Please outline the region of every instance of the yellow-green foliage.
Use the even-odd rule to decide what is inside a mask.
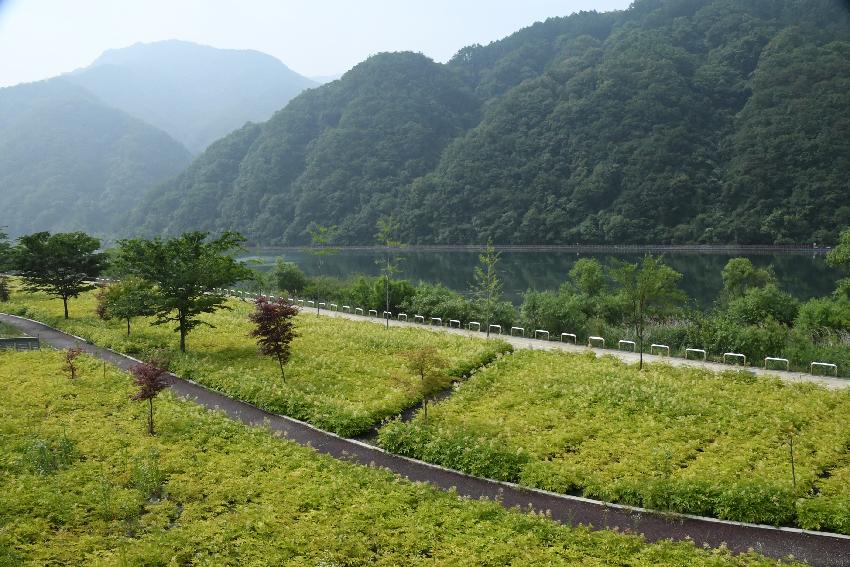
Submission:
[[[73,382],[61,373],[62,354],[47,351],[0,354],[0,496],[0,565],[312,565],[411,565],[415,564],[478,565],[766,565],[771,563],[755,556],[733,557],[725,550],[708,552],[685,543],[646,544],[636,537],[609,532],[566,528],[540,517],[502,509],[497,503],[468,501],[421,484],[412,484],[384,471],[338,461],[256,429],[250,429],[165,393],[156,402],[158,436],[145,435],[145,405],[128,400],[133,389],[128,376],[108,368],[104,377],[100,362],[81,357],[82,375]],[[46,471],[33,468],[32,448],[39,444],[57,455],[64,444],[66,457]]]
[[[94,293],[88,293],[70,303],[71,319],[63,319],[61,302],[42,294],[15,293],[13,301],[3,308],[39,320],[118,351],[142,356],[159,348],[172,352],[174,372],[232,396],[252,403],[270,411],[298,418],[343,435],[355,435],[420,400],[424,393],[415,387],[419,380],[405,369],[402,352],[423,346],[434,346],[453,366],[443,381],[433,385],[438,388],[447,386],[451,381],[494,359],[498,353],[511,350],[505,342],[477,340],[418,329],[386,329],[373,324],[302,314],[295,320],[299,337],[294,340],[284,383],[276,360],[260,356],[255,341],[247,336],[252,327],[247,316],[254,306],[238,301],[229,302],[232,309],[204,317],[215,327],[201,326],[189,334],[187,352],[184,356],[177,351],[178,337],[170,326],[152,326],[149,319],[140,318],[133,323],[131,336],[126,336],[126,325],[120,321],[102,321],[95,316]]]
[[[850,533],[850,454],[850,391],[830,391],[811,384],[792,384],[733,371],[719,375],[703,370],[652,365],[643,372],[609,357],[526,351],[502,359],[458,386],[454,396],[430,409],[428,427],[419,419],[409,424],[391,422],[382,430],[380,440],[387,449],[453,466],[479,466],[476,472],[559,492],[579,492],[599,499],[744,521],[799,525]],[[794,432],[796,490],[793,486],[788,437]]]

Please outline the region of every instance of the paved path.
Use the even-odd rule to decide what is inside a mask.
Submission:
[[[850,379],[814,375],[806,373],[777,370],[768,370],[758,367],[743,367],[726,364],[655,355],[644,353],[644,363],[662,363],[674,366],[701,368],[719,372],[738,369],[743,369],[761,376],[773,376],[788,382],[811,382],[833,389],[850,388]],[[581,345],[499,334],[498,338],[510,343],[516,348],[570,352],[574,353],[592,351],[599,356],[613,356],[627,363],[638,363],[640,354],[612,349],[591,348]],[[479,338],[483,338],[485,334],[480,332],[441,326],[432,326],[390,319],[390,326],[403,326],[419,328]],[[322,315],[361,321],[370,321],[377,324],[386,325],[385,319],[357,315],[341,312],[321,310]],[[310,308],[305,308],[304,313],[311,313]]]
[[[455,488],[458,494],[465,497],[498,499],[506,508],[515,507],[549,513],[552,519],[570,525],[580,524],[640,533],[649,541],[690,538],[699,546],[704,544],[715,547],[724,544],[737,553],[752,549],[770,557],[781,558],[790,555],[818,566],[850,566],[850,537],[841,535],[739,523],[685,515],[656,513],[647,510],[521,487],[517,485],[475,477],[419,461],[391,454],[373,446],[355,440],[345,439],[288,417],[272,414],[249,404],[210,390],[194,382],[171,375],[171,388],[176,394],[192,400],[208,408],[222,411],[231,418],[252,426],[261,426],[283,432],[288,439],[339,459],[364,465],[383,467],[411,480],[427,482],[443,489]],[[10,324],[31,335],[38,335],[46,343],[60,349],[78,346],[90,354],[107,361],[122,369],[127,369],[135,363],[134,359],[104,348],[98,347],[37,322],[0,313],[0,321]]]

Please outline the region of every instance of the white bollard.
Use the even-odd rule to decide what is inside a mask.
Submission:
[[[658,351],[666,350],[666,354],[662,355],[665,356],[670,356],[670,348],[668,345],[658,344],[653,343],[650,347],[650,353],[652,354],[655,349],[660,350]]]

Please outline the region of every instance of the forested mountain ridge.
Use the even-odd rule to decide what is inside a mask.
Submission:
[[[63,76],[68,80],[82,86],[108,104],[122,110],[167,132],[194,152],[201,152],[212,142],[240,127],[248,121],[263,121],[305,89],[317,86],[316,82],[300,75],[272,56],[252,50],[219,49],[182,41],[170,40],[150,43],[139,43],[125,48],[108,50],[89,66]]]
[[[191,156],[183,146],[163,132],[103,103],[85,90],[61,78],[0,89],[0,225],[13,235],[43,230],[58,231],[84,230],[99,235],[113,234],[118,230],[117,221],[138,202],[146,189],[175,175],[189,164]]]
[[[490,45],[464,48],[445,66],[411,53],[382,54],[369,59],[333,83],[302,94],[264,124],[248,126],[215,144],[178,178],[158,188],[135,213],[132,227],[148,233],[172,233],[191,228],[237,229],[259,244],[299,244],[307,241],[310,224],[338,225],[340,243],[372,243],[377,218],[391,213],[401,220],[403,240],[413,243],[504,243],[641,242],[664,243],[707,242],[773,243],[834,241],[840,228],[850,223],[850,168],[850,24],[846,5],[836,0],[640,0],[623,12],[577,14],[536,24]]]

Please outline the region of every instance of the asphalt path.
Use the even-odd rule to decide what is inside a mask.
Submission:
[[[556,521],[570,525],[583,524],[599,529],[615,529],[626,532],[642,534],[648,541],[691,539],[697,546],[707,545],[713,547],[725,545],[735,552],[744,552],[751,549],[770,557],[783,558],[790,556],[814,565],[831,566],[850,566],[850,536],[795,529],[731,522],[689,515],[659,513],[648,510],[526,488],[513,484],[476,477],[434,465],[388,453],[378,448],[356,440],[343,438],[289,417],[269,413],[252,405],[208,389],[192,381],[171,374],[171,390],[178,395],[196,402],[212,410],[223,411],[226,415],[247,425],[266,428],[283,433],[286,438],[338,459],[363,465],[381,467],[414,481],[426,482],[442,489],[455,489],[460,497],[497,499],[504,507],[543,512]],[[126,371],[138,361],[122,354],[90,344],[83,340],[34,321],[0,313],[0,321],[10,324],[58,349],[77,347]]]

